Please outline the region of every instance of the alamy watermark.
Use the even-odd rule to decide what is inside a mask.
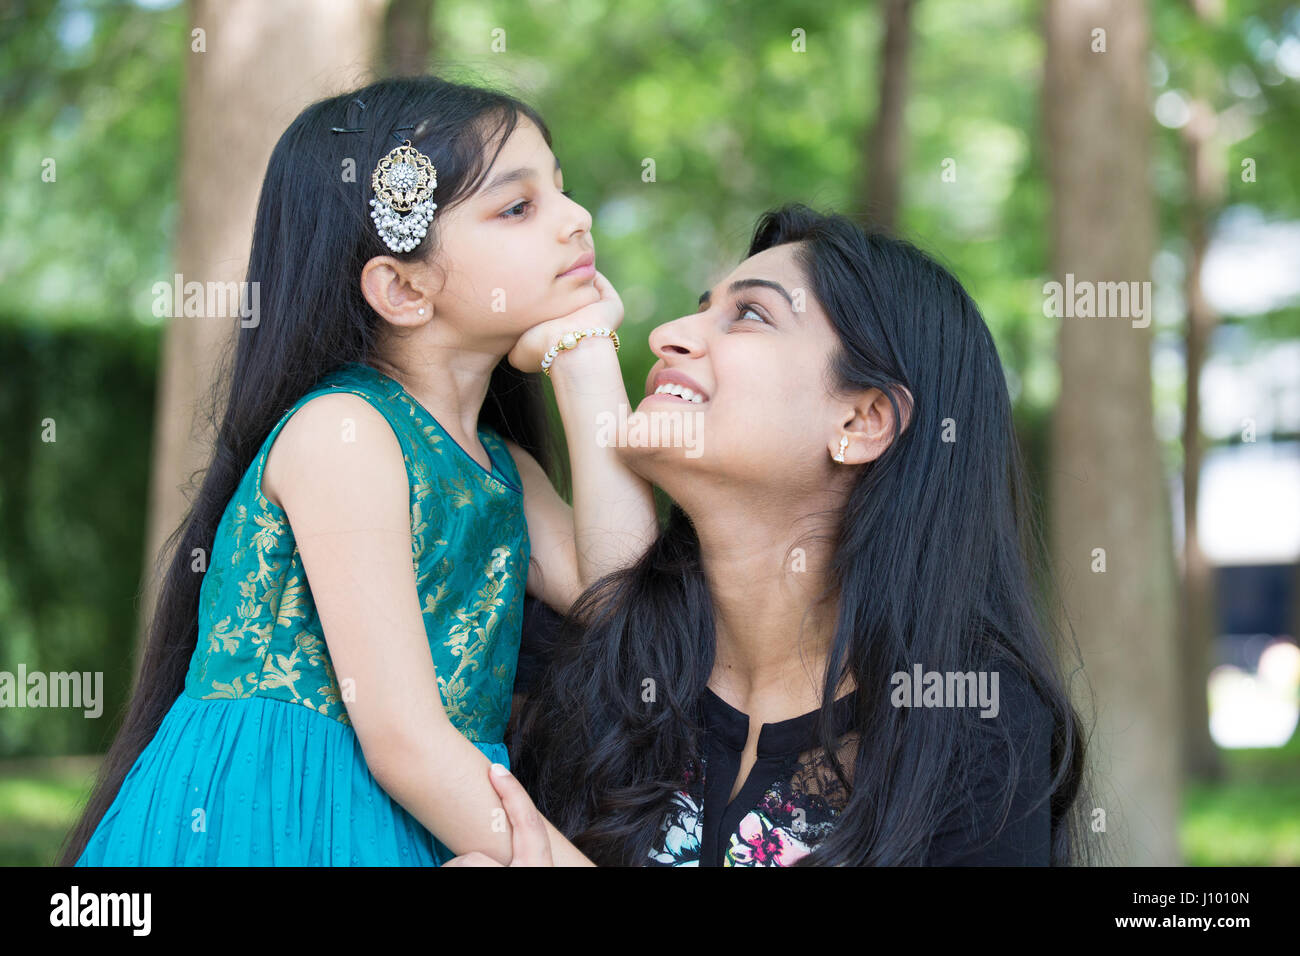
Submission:
[[[918,662],[911,673],[900,671],[891,675],[891,704],[896,707],[981,707],[980,716],[984,718],[995,718],[999,712],[999,675],[997,671],[988,672],[984,671],[950,672],[925,671]]]
[[[23,708],[68,707],[85,709],[84,717],[95,718],[101,716],[103,708],[102,686],[103,672],[28,672],[25,665],[20,664],[16,675],[8,671],[0,671],[0,708]]]
[[[1067,273],[1065,284],[1051,280],[1043,285],[1044,302],[1043,312],[1046,317],[1130,318],[1132,327],[1145,328],[1150,325],[1152,298],[1150,281],[1095,282],[1087,280],[1075,281],[1074,273]]]
[[[629,413],[629,406],[620,403],[618,414],[608,411],[599,412],[596,419],[597,431],[596,440],[599,447],[683,447],[687,458],[699,458],[703,453],[701,412],[685,409],[666,411],[638,411]]]
[[[60,892],[51,896],[50,925],[54,927],[129,927],[135,936],[148,936],[151,931],[151,892],[82,892],[79,886],[74,884],[67,893]]]
[[[173,318],[188,317],[201,318],[224,317],[230,318],[239,317],[242,328],[255,328],[260,322],[260,282],[184,281],[182,274],[177,273],[172,283],[156,281],[150,289],[153,294],[152,313],[157,318]]]

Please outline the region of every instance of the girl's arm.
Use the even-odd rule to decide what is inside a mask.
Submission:
[[[658,532],[652,486],[623,463],[615,443],[600,444],[629,401],[611,338],[594,336],[581,339],[575,348],[558,354],[549,370],[564,428],[573,478],[573,508],[560,497],[537,462],[516,444],[507,442],[524,482],[524,502],[533,554],[542,570],[540,581],[529,575],[528,591],[560,611],[565,611],[580,593],[601,576],[630,565],[646,551]],[[592,327],[618,328],[623,316],[622,300],[599,272],[595,281],[601,299],[592,305],[529,330],[509,356],[512,364],[528,371],[537,371],[544,353],[566,332]]]
[[[349,715],[371,773],[384,790],[456,854],[478,851],[508,864],[511,858],[511,828],[500,801],[487,778],[489,760],[452,725],[443,708],[418,597],[412,558],[408,479],[401,449],[391,428],[380,412],[359,396],[344,393],[313,398],[290,418],[273,445],[277,467],[275,492],[289,519]],[[577,862],[556,830],[546,824],[565,863]],[[354,440],[342,440],[346,419],[354,423]]]

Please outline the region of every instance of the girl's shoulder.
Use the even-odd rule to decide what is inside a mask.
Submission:
[[[260,500],[282,510],[281,500],[276,489],[286,458],[292,456],[295,448],[301,449],[327,436],[330,440],[357,441],[358,435],[374,432],[374,425],[381,425],[379,437],[382,441],[382,426],[385,422],[395,435],[404,457],[410,444],[403,432],[391,392],[383,385],[387,378],[366,366],[349,363],[326,374],[291,405],[267,434],[254,464],[253,490]],[[288,442],[278,441],[283,434]]]
[[[355,395],[377,411],[393,428],[404,446],[407,430],[401,427],[410,417],[406,404],[402,401],[405,391],[394,381],[377,370],[360,363],[349,362],[334,369],[323,376],[291,405],[268,434],[262,449],[264,454],[271,447],[280,432],[303,406],[324,395]],[[344,420],[339,427],[346,428],[350,423]],[[353,402],[353,407],[363,408]]]
[[[466,453],[434,418],[400,383],[372,367],[358,363],[348,363],[326,374],[289,408],[267,436],[257,459],[255,485],[258,493],[275,501],[276,463],[293,451],[275,451],[280,433],[287,427],[304,434],[294,435],[288,444],[295,447],[301,439],[357,441],[360,428],[373,431],[380,415],[396,437],[414,497],[421,497],[438,482],[447,481],[465,502],[480,488],[494,498],[522,494],[521,475],[504,439],[488,426],[480,427],[479,435],[493,464],[490,473]],[[320,407],[322,398],[338,407],[334,412],[319,407],[303,416],[296,414],[309,403]]]

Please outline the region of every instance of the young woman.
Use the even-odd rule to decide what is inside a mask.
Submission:
[[[546,663],[531,689],[511,749],[519,778],[491,778],[516,823],[516,862],[547,863],[552,859],[525,794],[590,860],[603,865],[838,865],[1067,864],[1087,861],[1084,733],[1067,693],[1043,548],[1029,516],[1009,397],[994,342],[975,304],[951,274],[907,242],[865,232],[849,220],[793,204],[762,216],[744,262],[702,297],[698,311],[655,328],[649,341],[657,357],[637,412],[695,414],[699,453],[648,444],[622,449],[631,466],[674,500],[667,526],[640,561],[599,581],[575,603],[558,634],[533,639]],[[492,863],[479,854],[466,854],[456,864]]]
[[[471,849],[508,861],[511,836],[485,772],[491,761],[503,762],[525,587],[561,608],[616,555],[640,552],[654,523],[650,494],[609,452],[581,452],[583,506],[529,536],[523,484],[555,496],[544,476],[544,416],[536,379],[517,374],[503,358],[536,370],[542,351],[566,332],[585,329],[611,356],[622,305],[595,269],[589,214],[565,191],[544,121],[526,105],[502,94],[428,77],[385,81],[311,105],[287,128],[272,153],[257,213],[247,281],[260,284],[261,321],[239,332],[215,453],[169,564],[135,695],[61,861],[81,865],[429,865]],[[605,527],[614,506],[624,524],[601,537],[603,550],[577,553],[589,525]],[[555,382],[571,413],[590,398],[570,392],[563,360]],[[553,831],[557,859],[583,860]]]

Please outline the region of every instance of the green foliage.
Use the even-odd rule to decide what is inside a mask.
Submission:
[[[1189,865],[1220,866],[1300,866],[1300,821],[1295,810],[1300,804],[1300,733],[1295,733],[1285,746],[1278,748],[1221,751],[1227,779],[1221,784],[1200,784],[1189,786],[1184,794],[1184,817],[1179,831],[1185,857]]]
[[[105,327],[50,329],[0,322],[0,351],[7,365],[0,383],[0,573],[0,669],[14,674],[21,663],[28,671],[102,673],[102,715],[89,719],[82,710],[65,708],[5,709],[0,724],[0,757],[31,754],[95,752],[107,747],[130,684],[138,607],[136,601],[144,552],[144,523],[154,406],[154,377],[158,359],[156,332],[127,323]]]
[[[0,139],[1,200],[4,212],[0,244],[0,314],[25,316],[41,324],[57,321],[117,323],[127,314],[148,319],[149,286],[159,277],[169,276],[176,217],[181,79],[187,40],[184,5],[154,12],[120,0],[85,5],[26,0],[0,18],[6,36],[0,46],[0,93],[6,132]]]
[[[104,670],[110,707],[99,721],[33,720],[19,711],[0,722],[0,754],[95,750],[106,738],[125,689],[141,561],[158,329],[147,304],[153,281],[170,275],[176,225],[183,73],[189,50],[185,5],[17,0],[0,20],[0,97],[6,132],[1,139],[0,348],[0,670],[19,659],[46,669]],[[667,3],[490,0],[434,4],[435,70],[510,87],[539,107],[552,129],[567,185],[593,214],[598,261],[627,304],[621,359],[633,401],[654,361],[646,339],[653,326],[694,310],[697,297],[742,259],[754,221],[767,208],[791,200],[863,216],[864,148],[875,118],[881,23],[876,5],[844,0],[814,4],[673,0]],[[1038,0],[918,0],[915,9],[904,149],[901,232],[947,264],[966,284],[995,334],[1016,406],[1017,422],[1036,482],[1046,473],[1051,410],[1056,396],[1055,321],[1042,315],[1042,284],[1049,276],[1049,203],[1041,131],[1042,5]],[[1231,0],[1219,26],[1195,23],[1185,0],[1152,0],[1152,97],[1200,84],[1219,109],[1250,115],[1254,131],[1229,148],[1227,203],[1254,205],[1274,219],[1300,216],[1300,83],[1278,71],[1276,51],[1300,35],[1300,12],[1283,0]],[[1152,177],[1159,201],[1161,246],[1181,255],[1184,180],[1176,131],[1154,126]],[[1259,339],[1300,336],[1300,307],[1282,307],[1265,316],[1233,317]],[[58,422],[58,443],[41,443],[39,422],[48,415]],[[1156,315],[1159,335],[1175,338],[1182,319]],[[1256,160],[1257,183],[1236,175],[1245,157]],[[1167,406],[1181,400],[1177,387],[1156,394]],[[43,181],[48,158],[55,161],[56,180]]]
[[[0,764],[0,866],[55,866],[62,842],[74,824],[88,796],[101,758],[93,756],[9,762]]]

